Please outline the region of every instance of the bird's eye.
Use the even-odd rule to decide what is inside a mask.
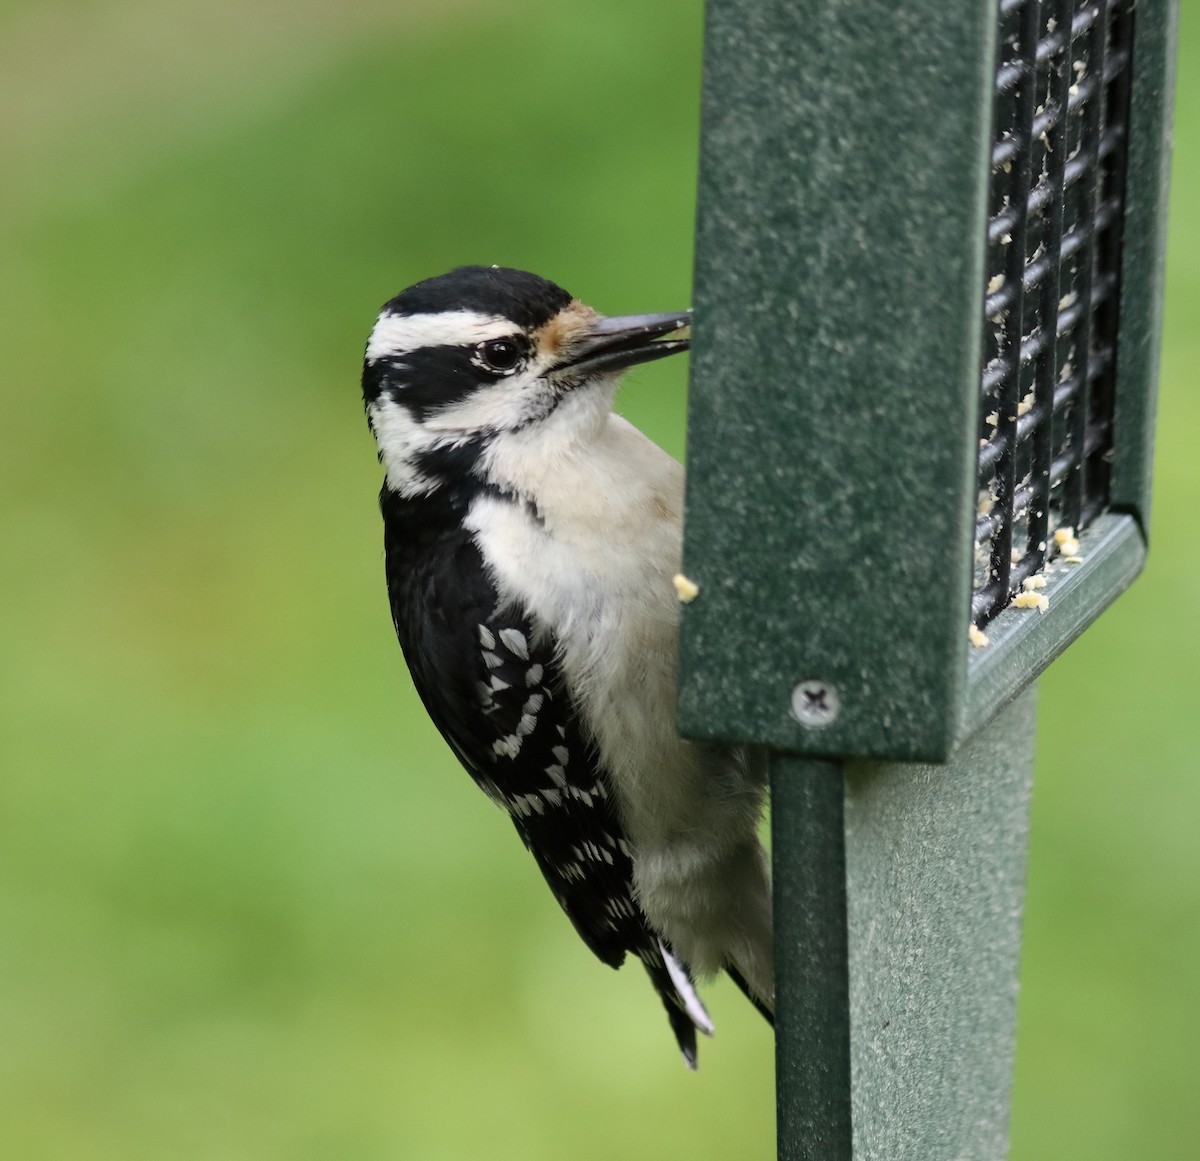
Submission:
[[[487,370],[499,373],[507,373],[515,369],[522,359],[522,350],[518,343],[510,339],[496,339],[481,343],[476,348],[476,361]]]

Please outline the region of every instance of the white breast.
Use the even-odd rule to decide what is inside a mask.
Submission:
[[[695,972],[706,973],[734,963],[763,1002],[772,1003],[770,901],[765,860],[755,834],[764,791],[762,773],[750,768],[745,753],[684,742],[675,732],[679,602],[672,579],[680,568],[683,484],[682,468],[627,422],[608,413],[587,439],[578,439],[579,428],[546,424],[510,434],[492,448],[488,476],[503,489],[532,500],[537,507],[494,497],[479,498],[467,518],[504,598],[521,606],[557,638],[567,687],[596,742],[634,851],[635,890],[645,914]]]

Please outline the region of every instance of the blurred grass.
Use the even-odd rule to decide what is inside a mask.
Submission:
[[[573,937],[507,828],[455,767],[419,711],[386,618],[374,497],[380,477],[356,398],[360,346],[378,303],[414,279],[467,260],[523,265],[554,278],[606,311],[669,308],[689,300],[700,36],[697,5],[670,2],[397,4],[147,3],[8,0],[0,9],[0,128],[7,165],[0,196],[0,339],[4,352],[0,638],[0,1115],[6,1155],[28,1159],[246,1159],[771,1157],[773,1145],[770,1036],[730,987],[710,990],[720,1033],[694,1077],[679,1067],[660,1010],[636,972],[604,972]],[[1198,930],[1195,633],[1200,551],[1190,534],[1199,468],[1190,441],[1200,415],[1189,372],[1197,364],[1200,250],[1191,209],[1200,193],[1200,37],[1184,28],[1154,550],[1148,575],[1044,679],[1014,1126],[1014,1158],[1190,1158],[1200,1122],[1192,1090]],[[678,455],[686,368],[666,362],[636,373],[622,400],[625,412]]]

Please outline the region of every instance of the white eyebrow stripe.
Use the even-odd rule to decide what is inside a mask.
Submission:
[[[367,343],[366,358],[369,363],[383,357],[392,357],[425,347],[472,345],[488,339],[511,335],[520,330],[515,323],[502,317],[469,310],[403,315],[383,314],[379,317]]]

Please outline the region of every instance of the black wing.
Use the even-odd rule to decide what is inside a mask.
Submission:
[[[604,776],[563,681],[552,640],[520,610],[503,609],[471,536],[455,531],[416,551],[391,531],[385,538],[390,602],[396,630],[418,692],[432,720],[477,784],[506,811],[557,899],[587,946],[604,962],[617,968],[631,952],[642,961],[663,1002],[685,1060],[696,1066],[696,1028],[712,1031],[687,969],[648,924],[634,897],[630,851]]]

